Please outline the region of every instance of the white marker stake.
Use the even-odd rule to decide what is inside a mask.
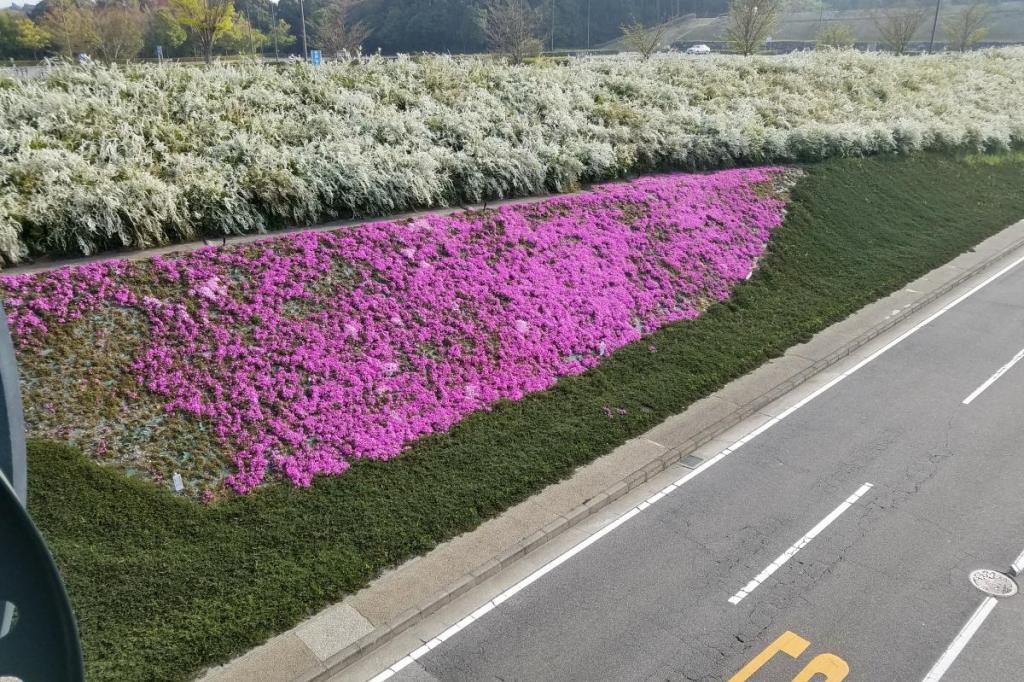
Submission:
[[[966,398],[962,401],[964,405],[968,405],[1003,375],[1013,367],[1019,361],[1024,358],[1024,348],[1019,353],[1012,358],[1010,362],[1003,366],[987,380]]]
[[[738,604],[769,577],[791,559],[797,553],[848,509],[869,490],[874,486],[870,483],[865,483],[861,487],[782,554],[774,560],[771,564],[728,600],[733,606]]]
[[[984,600],[964,626],[950,645],[934,665],[927,675],[923,678],[922,682],[938,682],[949,669],[997,604],[997,598],[990,596]]]
[[[183,480],[181,475],[176,471],[173,475],[172,480],[174,491],[177,493],[181,493],[184,489]]]

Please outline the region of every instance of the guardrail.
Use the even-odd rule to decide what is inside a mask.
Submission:
[[[5,314],[0,304],[0,677],[28,682],[71,682],[85,679],[77,626],[59,572],[43,540],[27,512],[27,468],[23,413],[15,354]]]

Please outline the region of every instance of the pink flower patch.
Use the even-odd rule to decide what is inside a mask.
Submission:
[[[151,259],[145,270],[155,286],[140,287],[137,262],[111,261],[37,274],[0,278],[12,330],[23,354],[42,348],[48,328],[73,322],[105,305],[135,309],[148,319],[149,335],[129,370],[143,387],[163,397],[167,410],[203,418],[232,455],[234,470],[224,482],[239,492],[249,491],[273,473],[304,487],[317,475],[341,475],[355,459],[392,459],[417,438],[448,429],[469,413],[503,399],[515,400],[596,365],[601,357],[671,322],[695,318],[709,303],[727,298],[733,285],[744,279],[764,252],[771,230],[781,223],[783,202],[754,189],[780,172],[764,167],[698,175],[665,175],[599,187],[588,193],[484,212],[424,217],[411,222],[380,222],[342,231],[295,233],[244,247],[202,249],[180,257]],[[604,408],[609,417],[625,416],[624,408]]]

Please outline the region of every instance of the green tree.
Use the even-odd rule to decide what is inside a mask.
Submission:
[[[269,43],[269,38],[251,24],[247,17],[236,15],[231,27],[220,34],[217,40],[218,45],[233,53],[256,55]]]
[[[988,5],[976,1],[953,14],[943,18],[942,24],[944,32],[951,47],[961,52],[968,50],[988,34],[989,28],[985,25],[990,12]]]
[[[5,57],[13,57],[17,55],[18,47],[18,36],[19,32],[15,13],[7,11],[0,10],[0,56]]]
[[[157,45],[161,47],[165,54],[173,54],[186,40],[188,36],[186,31],[174,14],[169,8],[164,7],[150,14],[145,39],[146,54],[151,55],[155,54]]]
[[[637,21],[622,27],[623,41],[630,50],[641,54],[642,58],[646,61],[656,51],[661,44],[668,27],[664,23],[647,29],[641,22]]]
[[[18,47],[27,52],[31,52],[34,58],[38,58],[38,52],[47,46],[50,42],[50,36],[47,31],[27,17],[21,17],[16,20],[17,30],[17,34],[16,39]]]
[[[840,23],[830,23],[818,33],[816,37],[816,45],[818,49],[832,48],[837,49],[843,49],[852,47],[855,42],[855,36],[851,28],[848,24]]]
[[[212,62],[213,49],[223,35],[233,29],[235,12],[232,0],[170,0],[170,5],[175,16],[180,23],[192,36],[198,44],[206,63]]]
[[[278,19],[276,24],[272,25],[268,33],[268,37],[274,48],[275,56],[279,56],[279,49],[289,47],[295,44],[297,39],[295,35],[292,34],[290,25],[283,19]]]

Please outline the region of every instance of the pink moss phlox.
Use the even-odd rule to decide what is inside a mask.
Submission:
[[[141,385],[165,398],[166,408],[206,419],[234,456],[235,471],[224,481],[239,492],[250,491],[273,470],[306,487],[316,475],[343,473],[353,459],[391,459],[416,438],[448,429],[466,415],[502,398],[515,400],[596,365],[601,357],[671,322],[696,317],[707,304],[728,297],[731,287],[748,275],[782,217],[783,202],[755,190],[753,184],[770,181],[779,168],[761,168],[696,175],[667,175],[602,186],[589,193],[479,213],[426,217],[405,223],[382,222],[351,229],[293,234],[238,248],[205,248],[180,257],[151,259],[148,275],[156,286],[141,290],[136,262],[112,261],[0,280],[10,323],[20,347],[30,351],[53,326],[69,323],[104,305],[135,309],[149,321],[149,337],[130,368]],[[178,292],[163,299],[151,291]]]

